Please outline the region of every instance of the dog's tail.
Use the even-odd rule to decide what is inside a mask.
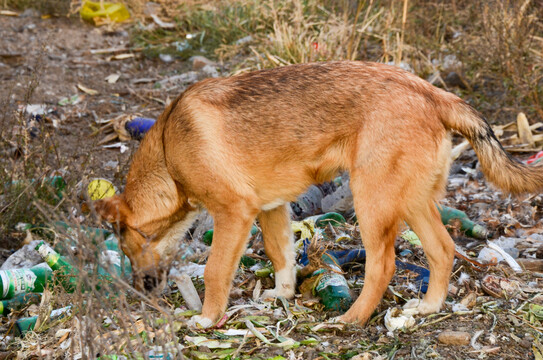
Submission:
[[[478,157],[484,174],[489,180],[503,190],[513,193],[538,193],[543,192],[543,166],[528,166],[511,157],[504,149],[496,137],[492,129],[485,119],[474,109],[454,95],[454,99],[449,98],[439,106],[443,123],[447,128],[458,131],[470,142]]]

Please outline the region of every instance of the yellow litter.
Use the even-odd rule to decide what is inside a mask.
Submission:
[[[101,20],[104,19],[115,22],[122,22],[130,18],[130,14],[127,8],[123,4],[117,3],[101,2],[84,1],[82,7],[80,11],[80,15],[82,19],[86,21],[91,22],[95,25],[102,22]]]

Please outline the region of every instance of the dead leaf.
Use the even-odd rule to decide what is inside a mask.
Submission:
[[[126,54],[121,54],[115,55],[109,58],[109,60],[122,60],[135,57],[135,54],[125,53]]]
[[[535,145],[535,141],[534,143],[533,135],[531,131],[529,123],[526,116],[523,112],[520,112],[517,117],[517,123],[518,135],[522,144],[527,144],[532,149]]]
[[[17,17],[20,15],[16,12],[7,10],[0,10],[0,15],[7,16],[12,16]]]
[[[80,84],[77,85],[77,86],[80,90],[89,95],[95,95],[99,94],[99,92],[93,89],[91,89]]]
[[[106,81],[111,84],[116,83],[120,76],[119,74],[111,74],[105,78]]]

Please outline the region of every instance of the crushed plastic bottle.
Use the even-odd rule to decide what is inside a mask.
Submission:
[[[302,219],[313,215],[321,212],[321,202],[323,198],[323,194],[321,190],[315,185],[311,185],[305,193],[301,195],[297,198],[296,202],[291,202],[291,207],[293,215],[297,219]]]

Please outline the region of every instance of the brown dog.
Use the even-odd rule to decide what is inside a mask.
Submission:
[[[192,325],[212,326],[226,308],[232,279],[246,245],[250,228],[256,216],[262,228],[265,250],[275,269],[276,288],[263,295],[293,297],[295,289],[294,254],[288,204],[311,184],[329,180],[340,170],[348,170],[363,241],[367,254],[365,282],[361,295],[339,321],[364,323],[378,304],[395,270],[394,240],[399,222],[404,219],[419,236],[428,259],[431,273],[428,291],[422,302],[410,302],[423,314],[439,311],[446,295],[454,256],[454,244],[441,221],[434,203],[441,197],[448,175],[452,131],[458,131],[470,141],[489,180],[510,193],[543,191],[543,171],[541,167],[528,167],[511,159],[503,149],[485,120],[473,109],[456,96],[435,87],[414,75],[398,68],[375,63],[345,61],[296,65],[248,73],[228,78],[205,80],[192,86],[169,105],[143,140],[129,171],[124,194],[97,202],[94,207],[103,218],[120,226],[123,249],[135,267],[135,284],[137,288],[147,287],[168,268],[169,260],[177,250],[177,244],[203,206],[213,215],[215,222],[214,238],[204,275],[206,288],[202,315],[192,318]]]

